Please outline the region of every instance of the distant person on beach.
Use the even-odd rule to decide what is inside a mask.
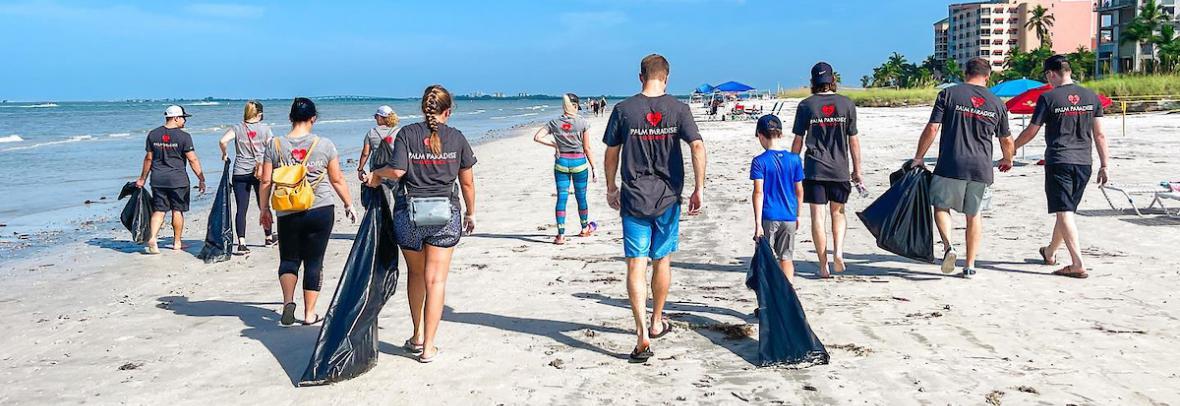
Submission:
[[[579,115],[576,108],[578,97],[572,93],[563,94],[563,114],[558,118],[549,121],[545,127],[538,129],[534,136],[534,141],[554,149],[555,162],[554,168],[557,196],[555,211],[557,234],[553,243],[561,246],[564,242],[566,211],[571,183],[574,188],[581,228],[578,237],[588,237],[595,231],[596,225],[589,221],[588,199],[586,195],[588,182],[592,179],[597,180],[596,169],[591,157],[591,141],[589,137],[590,123]],[[548,140],[545,135],[553,137]]]
[[[373,152],[377,151],[383,143],[392,148],[400,118],[389,105],[381,105],[373,116],[377,126],[370,129],[366,134],[363,141],[361,154],[357,165],[358,177],[362,182],[367,178],[366,163],[368,163],[368,172],[388,165],[388,156],[383,159],[370,159]]]
[[[811,232],[818,259],[819,277],[830,278],[825,227],[825,210],[831,214],[834,270],[838,273],[845,271],[844,255],[844,240],[847,224],[845,208],[853,183],[861,184],[861,154],[858,133],[856,107],[848,97],[836,93],[837,85],[832,67],[827,62],[818,62],[811,70],[811,95],[798,104],[793,127],[794,139],[791,151],[797,154],[803,152],[805,145],[803,193],[805,202],[810,204]],[[850,156],[852,170],[849,174]]]
[[[1003,156],[998,168],[1005,172],[1011,169],[1014,149],[1009,127],[1007,107],[986,87],[991,74],[991,64],[984,58],[973,58],[966,63],[964,83],[944,89],[938,95],[929,120],[920,138],[912,165],[923,166],[926,153],[935,140],[936,135],[940,134],[938,158],[930,185],[930,202],[934,209],[934,219],[944,247],[941,269],[943,273],[951,273],[955,269],[957,254],[949,238],[952,221],[950,209],[966,215],[966,262],[961,275],[968,278],[975,274],[975,261],[982,238],[983,219],[979,212],[990,204],[993,179],[993,139],[998,138]]]
[[[262,196],[260,179],[262,175],[262,166],[266,149],[273,138],[272,127],[263,123],[263,105],[257,101],[251,100],[246,102],[243,114],[243,121],[229,128],[220,140],[221,157],[223,161],[228,159],[228,143],[234,142],[235,152],[232,173],[233,194],[235,199],[235,225],[237,240],[236,256],[250,253],[246,240],[246,220],[252,188],[258,205],[262,207]],[[272,224],[262,224],[265,237],[264,246],[271,247],[276,241],[272,233]]]
[[[750,166],[750,178],[753,182],[752,202],[754,217],[754,240],[766,238],[773,250],[788,281],[794,283],[793,253],[796,247],[795,238],[797,227],[798,211],[802,204],[804,174],[802,161],[797,154],[791,152],[784,139],[781,120],[776,115],[770,114],[759,118],[756,127],[756,137],[765,151],[753,159]]]
[[[441,84],[427,87],[422,98],[421,108],[425,121],[402,127],[394,141],[394,156],[389,166],[373,170],[367,182],[373,188],[384,179],[400,179],[401,191],[395,194],[394,225],[398,243],[406,260],[408,269],[407,293],[413,325],[413,335],[403,344],[406,350],[419,356],[419,362],[426,363],[434,361],[439,352],[436,344],[436,335],[444,309],[446,282],[453,254],[461,236],[474,230],[476,209],[473,167],[477,161],[464,134],[446,124],[452,113],[452,96]],[[461,190],[463,205],[459,204]]]
[[[179,251],[183,249],[184,212],[188,212],[190,205],[190,181],[186,169],[189,164],[199,181],[198,188],[202,195],[206,190],[205,178],[195,151],[191,136],[183,130],[189,116],[181,106],[171,105],[165,109],[165,124],[150,131],[145,140],[145,154],[141,174],[135,184],[142,189],[150,174],[150,181],[152,196],[152,214],[150,220],[150,234],[146,244],[145,253],[152,255],[159,254],[158,243],[158,234],[167,212],[172,212],[172,226],[174,233],[173,250]]]
[[[1075,214],[1091,177],[1093,160],[1092,147],[1096,147],[1100,162],[1097,178],[1097,185],[1105,185],[1109,179],[1108,170],[1109,151],[1099,118],[1103,116],[1101,101],[1095,93],[1074,83],[1071,76],[1072,68],[1065,55],[1055,55],[1044,62],[1045,77],[1054,88],[1039,97],[1030,124],[1020,135],[1015,143],[1016,148],[1022,147],[1036,137],[1042,125],[1046,128],[1045,177],[1045,190],[1049,213],[1055,214],[1056,222],[1049,245],[1038,250],[1045,265],[1057,265],[1056,253],[1064,244],[1071,257],[1072,264],[1053,272],[1057,275],[1084,279],[1089,276],[1081,256]]]
[[[608,146],[605,157],[608,202],[611,208],[621,210],[624,252],[627,266],[627,288],[636,328],[637,342],[629,357],[631,362],[643,363],[653,356],[649,339],[663,337],[672,327],[663,314],[671,280],[671,255],[678,247],[682,194],[684,183],[684,165],[680,141],[690,144],[694,177],[694,190],[689,199],[688,215],[698,215],[702,207],[702,196],[706,167],[706,149],[688,106],[666,92],[670,69],[667,59],[653,53],[641,60],[639,76],[643,91],[617,104],[613,110],[602,140]],[[645,321],[647,288],[646,273],[649,258],[652,263],[651,289],[653,296],[653,311],[649,330]],[[621,187],[615,181],[620,172],[622,177]]]
[[[348,187],[340,167],[337,150],[333,142],[312,132],[317,116],[316,106],[312,100],[300,97],[294,99],[289,114],[292,130],[284,136],[277,137],[268,144],[263,162],[261,186],[262,194],[261,225],[272,223],[271,199],[276,190],[285,186],[273,182],[273,176],[278,168],[302,164],[306,169],[305,179],[312,189],[314,200],[307,210],[276,210],[278,231],[279,259],[278,275],[284,303],[280,323],[284,327],[294,325],[296,306],[293,298],[300,267],[303,268],[304,325],[315,325],[323,320],[315,310],[322,282],[323,260],[335,220],[333,193],[338,196],[350,221],[355,223],[356,215],[352,206]]]

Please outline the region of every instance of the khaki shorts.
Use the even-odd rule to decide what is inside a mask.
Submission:
[[[775,221],[763,220],[762,225],[764,234],[773,250],[777,259],[781,261],[793,259],[793,249],[795,246],[795,235],[797,227],[797,221]]]
[[[978,215],[980,211],[990,206],[991,194],[990,185],[980,182],[949,178],[933,175],[930,185],[930,202],[936,209],[951,209],[970,216]]]

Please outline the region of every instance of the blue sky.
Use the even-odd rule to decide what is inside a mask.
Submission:
[[[0,11],[0,99],[31,101],[222,97],[251,98],[332,95],[418,96],[427,84],[440,83],[457,93],[504,91],[540,93],[629,94],[637,91],[638,60],[650,52],[665,54],[672,64],[671,91],[681,94],[704,82],[742,81],[760,88],[804,85],[811,64],[820,59],[831,62],[850,87],[895,50],[916,61],[932,53],[931,24],[946,15],[946,1],[922,0],[630,0],[464,1],[401,2],[351,1],[283,1],[186,3],[174,1],[41,1],[3,0]]]

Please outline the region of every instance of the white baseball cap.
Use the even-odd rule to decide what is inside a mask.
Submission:
[[[376,115],[383,117],[388,117],[395,112],[389,105],[383,105],[377,108]]]
[[[184,117],[191,117],[191,115],[186,113],[183,107],[178,105],[171,105],[166,108],[165,113],[165,118]]]

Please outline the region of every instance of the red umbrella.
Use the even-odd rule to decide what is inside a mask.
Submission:
[[[1006,105],[1010,113],[1017,114],[1032,114],[1035,109],[1036,103],[1041,94],[1052,89],[1052,85],[1048,84],[1037,88],[1031,89],[1007,101]],[[1102,107],[1105,108],[1109,106],[1113,103],[1111,99],[1103,95],[1098,95]]]

